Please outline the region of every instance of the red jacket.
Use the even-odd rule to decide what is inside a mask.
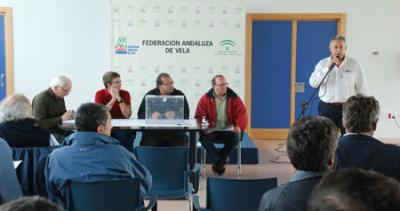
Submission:
[[[228,88],[227,93],[227,125],[233,125],[241,128],[242,132],[246,128],[247,124],[247,112],[244,104],[240,98],[234,91]],[[215,127],[216,123],[217,114],[216,107],[216,103],[213,94],[213,88],[201,97],[198,103],[195,114],[195,118],[199,121],[201,121],[202,117],[205,116],[210,124],[209,127]]]

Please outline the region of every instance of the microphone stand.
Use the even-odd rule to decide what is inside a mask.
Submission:
[[[305,111],[308,107],[310,103],[313,99],[317,91],[321,86],[324,81],[331,72],[336,64],[334,63],[329,67],[328,71],[323,78],[317,87],[317,88],[314,89],[314,91],[307,101],[302,101],[301,108],[302,108],[301,112],[297,117],[296,119],[298,120],[301,115],[302,118],[305,117]]]

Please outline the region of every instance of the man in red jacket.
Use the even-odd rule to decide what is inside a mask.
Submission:
[[[212,89],[202,96],[198,103],[195,114],[195,118],[199,121],[203,119],[207,119],[209,123],[208,128],[200,133],[200,141],[207,151],[208,154],[212,157],[213,161],[212,171],[221,175],[225,172],[225,165],[227,162],[227,158],[229,154],[239,142],[242,131],[247,127],[247,112],[244,104],[240,98],[232,89],[228,88],[228,83],[223,75],[215,75],[212,80]],[[220,150],[217,150],[214,144],[218,139],[218,143],[223,143],[224,147]]]

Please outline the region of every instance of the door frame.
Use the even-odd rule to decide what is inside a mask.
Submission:
[[[251,88],[252,76],[252,49],[253,21],[292,21],[292,38],[291,61],[291,66],[290,109],[290,125],[295,121],[295,91],[296,67],[297,45],[297,25],[298,21],[337,21],[337,34],[345,36],[346,24],[346,20],[347,16],[346,13],[275,13],[271,14],[257,13],[248,13],[246,17],[246,39],[245,72],[245,104],[249,114],[247,131],[250,136],[255,139],[286,139],[289,128],[268,129],[258,128],[251,128],[251,106],[252,92]]]
[[[12,16],[12,9],[8,7],[0,7],[0,15],[4,16],[4,21],[5,43],[5,59],[6,65],[5,74],[6,80],[5,78],[6,86],[6,97],[14,92],[14,61],[13,54],[14,56],[13,47],[13,37]]]

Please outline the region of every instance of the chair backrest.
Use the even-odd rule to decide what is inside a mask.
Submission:
[[[46,160],[49,154],[58,147],[52,146],[47,147],[18,147],[12,148],[13,160],[23,160],[16,170],[17,176],[21,186],[24,195],[36,195],[47,196],[47,193],[45,183],[44,171]]]
[[[277,186],[277,178],[251,179],[233,179],[219,178],[209,177],[207,180],[207,208],[216,211],[223,211],[227,210],[232,211],[256,211],[263,194],[267,191]]]
[[[136,157],[149,171],[152,176],[153,185],[148,195],[154,195],[158,198],[169,198],[184,197],[187,190],[188,180],[187,172],[189,168],[188,165],[188,147],[144,147],[140,146],[135,148]]]
[[[112,210],[125,211],[133,211],[140,207],[141,203],[140,194],[140,184],[138,178],[129,178],[125,179],[102,181],[86,183],[70,182],[67,190],[66,202],[67,210],[72,211],[89,211],[93,210],[100,211],[108,211]]]

